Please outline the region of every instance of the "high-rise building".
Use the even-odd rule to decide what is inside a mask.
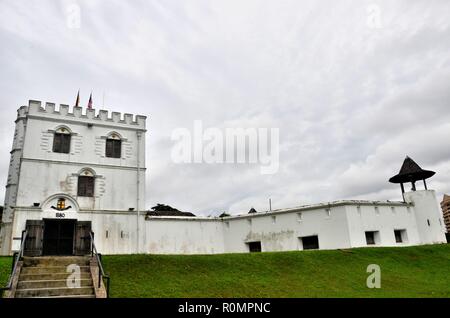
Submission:
[[[441,203],[442,213],[443,211],[443,217],[447,232],[450,232],[450,196],[446,194],[445,194]]]

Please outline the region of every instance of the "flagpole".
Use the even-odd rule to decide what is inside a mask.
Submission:
[[[76,100],[75,107],[79,107],[79,103],[80,93],[80,89],[78,89],[77,97]]]

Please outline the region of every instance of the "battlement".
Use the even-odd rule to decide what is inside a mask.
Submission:
[[[98,123],[115,124],[129,126],[136,128],[145,129],[146,125],[146,116],[129,114],[130,113],[111,112],[109,117],[109,110],[102,110],[90,109],[72,106],[70,111],[69,105],[62,104],[58,107],[53,103],[46,102],[43,108],[41,101],[29,100],[29,106],[21,106],[18,110],[18,119],[28,115],[43,116],[51,118],[58,118],[58,116],[62,116],[67,120],[71,119],[74,120],[94,124]]]

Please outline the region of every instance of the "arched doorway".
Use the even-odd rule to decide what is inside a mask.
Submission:
[[[57,194],[48,198],[42,205],[42,220],[26,220],[27,239],[25,243],[24,252],[24,256],[69,255],[86,255],[90,253],[91,238],[90,240],[91,225],[91,221],[78,221],[78,205],[75,199],[65,194]]]

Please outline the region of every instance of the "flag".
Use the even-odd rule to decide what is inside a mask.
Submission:
[[[79,98],[80,96],[79,95],[80,93],[78,89],[78,92],[76,100],[75,107],[79,107]]]
[[[92,92],[90,95],[89,101],[87,107],[88,109],[92,109]]]

